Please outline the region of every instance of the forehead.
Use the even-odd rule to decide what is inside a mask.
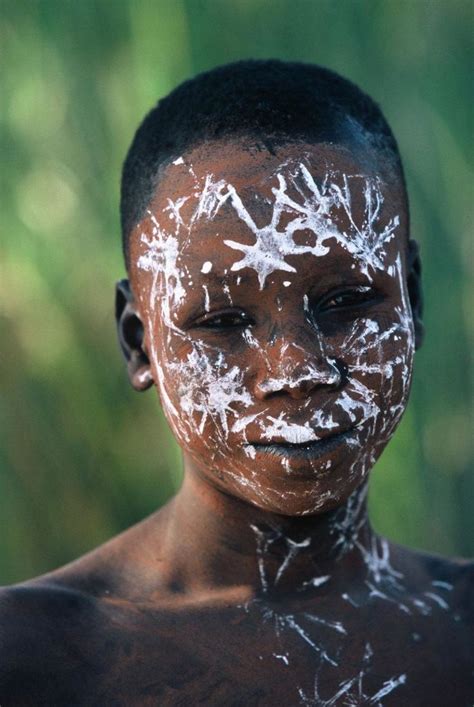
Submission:
[[[161,171],[156,191],[145,216],[135,229],[130,240],[132,275],[139,274],[135,265],[143,252],[143,237],[152,235],[155,228],[174,236],[181,256],[192,271],[204,270],[217,261],[216,275],[231,269],[242,256],[242,252],[235,248],[236,242],[249,246],[255,242],[256,232],[268,227],[279,239],[300,216],[298,206],[311,204],[312,211],[321,211],[324,194],[327,220],[302,220],[304,228],[292,234],[290,242],[308,246],[314,245],[314,235],[335,222],[340,233],[350,232],[355,224],[362,231],[367,220],[377,210],[378,229],[396,219],[398,224],[391,238],[399,249],[406,238],[407,224],[405,197],[403,187],[390,173],[386,174],[375,155],[357,155],[340,146],[327,144],[311,145],[302,143],[282,145],[274,154],[247,140],[229,142],[214,142],[199,146],[176,159]],[[332,254],[344,256],[344,248],[332,247]],[[244,268],[237,275],[248,280],[250,273]],[[348,202],[349,208],[340,206],[344,199]]]

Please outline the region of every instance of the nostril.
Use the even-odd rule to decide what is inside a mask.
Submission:
[[[280,397],[283,393],[283,395],[286,394],[285,390],[281,389],[282,390],[276,390],[269,392],[264,393],[265,400],[271,400]]]
[[[342,359],[336,358],[330,360],[330,364],[337,372],[337,382],[335,379],[335,385],[339,388],[343,387],[346,383],[348,379],[348,368]]]

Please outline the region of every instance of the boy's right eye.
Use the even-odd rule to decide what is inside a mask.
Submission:
[[[228,311],[230,312],[211,313],[197,322],[196,325],[200,328],[215,330],[229,330],[246,327],[253,323],[252,322],[251,318],[243,312],[235,311]]]

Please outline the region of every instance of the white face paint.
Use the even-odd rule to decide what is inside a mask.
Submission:
[[[212,262],[208,261],[205,261],[201,269],[201,272],[205,274],[208,274],[212,269]]]
[[[311,254],[318,257],[328,253],[330,241],[335,241],[353,255],[363,273],[370,279],[370,270],[386,268],[386,246],[393,238],[400,221],[398,214],[381,227],[380,216],[383,199],[379,180],[375,178],[342,175],[341,184],[331,180],[337,176],[327,173],[319,188],[304,162],[300,163],[285,176],[277,172],[278,188],[271,188],[274,197],[272,215],[268,224],[259,228],[233,185],[223,180],[214,180],[213,174],[207,176],[193,220],[206,217],[211,221],[226,202],[230,202],[237,216],[244,222],[255,237],[255,242],[249,245],[225,238],[224,243],[231,248],[241,252],[244,256],[232,265],[232,271],[239,271],[245,268],[253,269],[257,273],[260,289],[264,287],[267,277],[275,271],[298,272],[287,260],[287,256]],[[361,179],[364,197],[364,217],[357,223],[352,212],[350,179]],[[317,240],[314,245],[296,245],[294,238],[295,232],[311,230]],[[340,228],[334,224],[334,213],[338,210],[342,211],[347,224],[346,230]],[[307,188],[304,197],[300,201],[289,196],[289,184],[303,196],[303,190],[299,185],[298,180]],[[285,227],[281,227],[282,214],[290,214],[294,216]]]
[[[232,180],[204,169],[205,165],[176,160],[161,181],[156,200],[141,224],[137,267],[148,279],[140,291],[153,370],[169,422],[189,458],[219,484],[263,507],[287,510],[293,502],[296,514],[308,514],[341,502],[366,475],[393,432],[403,412],[410,385],[413,350],[413,325],[404,279],[399,215],[386,202],[386,189],[379,178],[346,171],[334,164],[322,171],[313,169],[314,154],[273,163],[270,171],[260,164],[261,181],[238,188],[238,178]],[[319,454],[286,455],[284,443],[307,445],[343,434],[338,447]],[[172,169],[178,169],[188,193],[178,193]],[[349,307],[335,300],[349,296]],[[298,491],[292,485],[292,477],[299,478]],[[257,157],[245,154],[244,159],[254,163]],[[170,196],[165,187],[174,178]]]

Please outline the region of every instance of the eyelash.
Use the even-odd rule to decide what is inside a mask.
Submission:
[[[317,309],[318,313],[326,313],[341,310],[350,310],[371,302],[376,299],[377,294],[372,288],[363,286],[352,288],[348,288],[331,294],[318,304]],[[349,303],[347,300],[331,305],[330,303],[338,298],[345,298],[349,297]]]
[[[374,300],[377,294],[372,288],[363,286],[350,288],[337,292],[331,294],[320,302],[316,309],[316,313],[322,314],[355,309]],[[248,327],[254,323],[252,319],[246,313],[239,311],[223,312],[210,314],[205,318],[197,322],[197,327],[212,331],[220,332],[227,331],[229,332]],[[350,298],[349,304],[345,301],[330,305],[331,302],[343,297]]]
[[[243,312],[223,312],[211,315],[197,323],[197,327],[216,331],[240,329],[248,326],[253,323],[252,319]]]

